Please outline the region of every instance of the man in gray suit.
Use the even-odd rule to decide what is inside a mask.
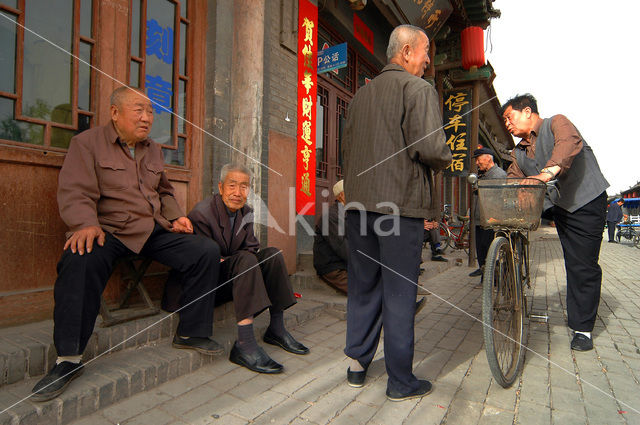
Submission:
[[[414,26],[403,25],[394,29],[390,37],[387,53],[388,64],[374,80],[358,90],[349,107],[342,149],[345,174],[345,194],[348,201],[346,223],[349,245],[346,355],[352,359],[346,375],[350,386],[359,387],[364,384],[367,369],[376,351],[381,330],[385,327],[384,350],[388,380],[386,393],[389,400],[396,401],[423,396],[432,391],[431,382],[417,378],[412,371],[414,348],[414,318],[424,219],[433,220],[440,212],[434,192],[433,171],[443,170],[451,161],[453,155],[445,142],[437,91],[421,78],[429,64],[429,40],[424,31]]]
[[[478,169],[480,179],[490,179],[507,178],[506,172],[495,164],[494,159],[494,153],[490,148],[483,147],[475,150],[473,155]],[[476,224],[475,228],[476,234],[475,242],[477,259],[479,268],[468,275],[471,276],[482,276],[485,262],[489,247],[493,240],[494,236],[494,232],[491,228],[485,229]],[[477,209],[476,208],[474,216],[477,220]],[[476,204],[474,208],[478,205]]]

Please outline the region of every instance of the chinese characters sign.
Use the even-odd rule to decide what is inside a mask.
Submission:
[[[296,187],[296,213],[306,215],[315,215],[315,177],[316,159],[315,155],[317,75],[317,43],[318,13],[317,8],[308,0],[299,0],[298,33],[298,49],[297,120],[298,126],[297,130]]]
[[[469,155],[471,128],[471,115],[472,103],[471,105],[472,94],[471,89],[454,89],[445,91],[443,97],[444,102],[443,115],[443,120],[446,142],[451,150],[453,157],[452,163],[445,170],[446,175],[464,176],[468,174],[469,170]]]
[[[154,19],[147,20],[146,43],[146,53],[148,57],[152,57],[169,66],[165,67],[172,71],[173,57],[173,46],[174,42],[173,29],[169,26],[163,27]],[[172,100],[173,89],[171,80],[165,80],[162,75],[152,75],[147,73],[145,77],[145,85],[148,97],[152,102],[154,113],[161,114],[164,112],[172,112],[171,104]]]
[[[401,0],[400,4],[410,23],[424,29],[431,40],[435,36],[440,29],[451,14],[453,10],[453,8],[449,0]]]
[[[374,34],[372,30],[354,13],[353,17],[354,37],[363,44],[363,45],[370,53],[374,54]]]
[[[317,73],[319,74],[333,70],[342,68],[347,66],[347,42],[334,46],[328,47],[318,51],[317,66]]]

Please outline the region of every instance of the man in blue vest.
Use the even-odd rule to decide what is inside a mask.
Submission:
[[[601,172],[592,150],[576,128],[564,115],[557,115],[543,120],[539,115],[536,100],[530,93],[514,97],[503,105],[502,114],[509,132],[522,139],[512,152],[512,163],[508,170],[508,177],[532,177],[546,182],[557,178],[557,191],[549,191],[545,200],[545,213],[554,219],[563,250],[567,280],[567,305],[568,325],[575,332],[570,347],[580,352],[593,349],[591,334],[595,322],[600,296],[602,273],[598,261],[605,221],[607,201],[606,188],[610,186]]]

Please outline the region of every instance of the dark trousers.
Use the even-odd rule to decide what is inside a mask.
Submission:
[[[608,236],[608,240],[610,241],[614,241],[615,239],[616,225],[618,224],[615,222],[607,221]]]
[[[593,330],[600,298],[602,272],[598,262],[606,214],[606,191],[602,194],[584,206],[572,213],[556,206],[552,210],[554,220],[563,250],[567,280],[567,303],[568,325],[572,330],[589,332]]]
[[[440,236],[440,231],[438,227],[429,230],[423,229],[423,243],[429,242],[432,255],[438,255],[438,248],[440,248],[441,237]]]
[[[349,357],[357,360],[365,367],[371,363],[377,348],[382,327],[385,329],[384,344],[385,363],[388,376],[388,388],[404,393],[418,389],[418,380],[412,372],[412,364],[414,353],[414,318],[423,231],[423,219],[382,215],[377,213],[353,211],[348,211],[346,216],[349,245],[348,279],[349,285],[347,311],[347,330],[345,354]],[[394,221],[392,217],[399,223],[399,234],[390,234]],[[365,217],[362,224],[360,213]]]
[[[54,288],[54,343],[59,356],[66,356],[82,354],[92,333],[99,310],[101,295],[112,272],[116,259],[133,253],[127,247],[110,233],[106,233],[105,244],[101,247],[95,242],[92,252],[81,255],[72,253],[69,249],[65,250],[57,267],[58,275]],[[219,247],[215,242],[200,236],[170,233],[157,224],[142,250],[141,254],[184,273],[182,305],[203,297],[181,310],[178,334],[185,336],[206,337],[212,335],[213,313],[213,296],[207,293],[212,289],[210,276],[217,275],[219,268]]]
[[[255,254],[248,251],[239,251],[228,257],[221,264],[219,284],[220,289],[215,296],[227,301],[232,298],[237,321],[256,316],[268,307],[275,311],[282,311],[296,303],[282,253],[277,248],[269,247],[260,250]]]
[[[475,242],[477,259],[479,267],[483,267],[485,263],[488,250],[494,238],[494,231],[491,229],[484,229],[480,226],[475,226],[476,237]]]

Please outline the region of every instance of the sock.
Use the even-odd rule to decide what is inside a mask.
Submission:
[[[576,334],[582,334],[586,336],[590,339],[591,339],[591,332],[585,332],[579,331],[575,331]]]
[[[249,324],[247,325],[238,325],[238,338],[237,343],[240,350],[244,352],[249,354],[253,353],[258,350],[258,345],[254,333],[253,328],[253,324]]]
[[[59,364],[66,361],[71,363],[78,364],[81,362],[82,355],[75,355],[73,356],[58,356],[57,361],[56,359],[56,364]]]
[[[284,326],[283,311],[274,312],[270,310],[270,317],[271,315],[270,321],[269,330],[274,334],[279,337],[283,337],[286,331]]]
[[[354,359],[351,359],[349,370],[352,372],[360,372],[364,371],[364,369],[358,360]]]

